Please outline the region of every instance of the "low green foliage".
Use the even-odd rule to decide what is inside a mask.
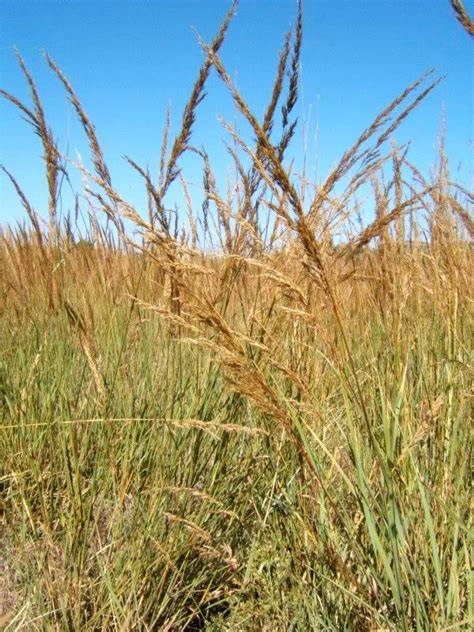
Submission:
[[[66,77],[49,57],[48,63],[65,88],[90,142],[94,175],[83,169],[90,203],[108,216],[107,228],[92,214],[87,237],[75,244],[72,218],[61,223],[56,207],[62,160],[43,113],[34,81],[20,57],[32,94],[32,109],[2,91],[31,121],[43,142],[50,198],[50,225],[45,232],[13,176],[4,169],[19,194],[31,221],[31,232],[21,228],[0,233],[0,568],[13,568],[7,600],[0,597],[0,620],[7,630],[355,630],[469,630],[474,624],[470,508],[473,310],[470,194],[451,181],[442,149],[437,172],[428,183],[396,149],[380,158],[380,149],[404,118],[434,87],[425,75],[396,99],[362,135],[320,187],[300,183],[284,159],[295,128],[290,116],[296,100],[302,27],[301,6],[294,38],[285,40],[272,97],[263,121],[257,122],[217,56],[235,6],[210,47],[183,117],[182,128],[168,153],[166,130],[159,183],[130,159],[144,179],[151,206],[146,220],[115,191],[94,129]],[[165,208],[164,197],[179,173],[177,162],[189,146],[195,111],[212,65],[227,86],[238,109],[256,134],[253,150],[230,129],[244,156],[233,155],[237,175],[232,200],[220,195],[205,151],[197,152],[204,162],[205,203],[200,211],[177,218]],[[357,223],[357,192],[363,184],[372,188],[376,218],[362,227]],[[279,101],[283,100],[282,137],[274,139],[273,122]],[[333,187],[348,176],[347,188],[337,197]],[[290,69],[288,95],[283,97],[287,65]],[[139,236],[123,225],[131,221]],[[389,159],[394,169],[386,183]]]

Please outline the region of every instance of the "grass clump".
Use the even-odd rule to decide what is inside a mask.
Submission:
[[[31,223],[1,232],[0,468],[1,554],[15,570],[14,601],[2,615],[6,629],[51,630],[398,630],[469,629],[474,621],[470,556],[470,490],[472,371],[472,195],[451,181],[442,148],[436,173],[428,181],[410,163],[403,148],[385,147],[397,128],[437,85],[430,72],[408,87],[364,131],[322,184],[311,185],[294,175],[285,158],[297,125],[291,116],[297,99],[303,23],[300,4],[295,31],[285,39],[269,104],[262,121],[253,114],[223,65],[218,53],[236,9],[234,2],[211,46],[202,41],[205,59],[182,119],[182,127],[168,149],[169,128],[165,129],[159,182],[130,158],[130,165],[142,175],[149,199],[148,217],[143,217],[114,187],[97,135],[69,80],[49,56],[47,62],[67,92],[91,145],[92,168],[81,167],[88,197],[109,222],[90,214],[87,234],[80,239],[71,216],[61,220],[57,208],[59,174],[67,168],[45,119],[38,90],[21,56],[18,61],[30,87],[34,109],[1,91],[33,124],[42,141],[49,192],[49,221],[46,231],[14,176],[3,166],[21,199]],[[220,192],[207,153],[189,145],[198,108],[210,70],[215,69],[256,138],[253,147],[229,125],[235,174],[231,197]],[[187,186],[178,161],[191,150],[203,159],[204,204],[175,219],[164,203],[173,181]],[[357,194],[363,188],[372,191],[374,219],[359,226]]]

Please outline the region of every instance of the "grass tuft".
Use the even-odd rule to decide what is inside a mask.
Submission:
[[[37,87],[21,56],[17,59],[30,87],[31,108],[3,89],[0,93],[31,122],[43,145],[49,196],[49,222],[40,219],[14,175],[2,167],[24,206],[30,224],[0,231],[0,571],[0,624],[7,630],[469,630],[473,626],[471,461],[473,295],[472,194],[451,180],[442,142],[436,170],[428,179],[409,162],[407,147],[396,147],[392,137],[405,118],[431,94],[438,82],[429,71],[396,97],[356,140],[321,184],[294,173],[286,158],[297,124],[292,118],[299,91],[299,63],[303,32],[302,2],[298,3],[296,27],[284,40],[268,105],[260,122],[230,78],[219,54],[238,4],[233,2],[212,44],[201,41],[205,59],[182,116],[181,129],[171,144],[169,116],[164,131],[157,180],[130,157],[127,163],[142,176],[150,206],[146,218],[116,190],[94,128],[68,78],[47,54],[46,59],[71,101],[90,145],[93,173],[80,164],[89,221],[85,234],[74,221],[82,215],[78,207],[61,219],[56,210],[60,177],[66,166],[46,120]],[[214,67],[255,137],[252,146],[226,123],[234,180],[220,187],[205,149],[194,149],[190,142],[208,77]],[[190,151],[203,163],[203,204],[195,209],[179,161]],[[172,217],[164,202],[172,183],[182,185],[188,208]],[[363,213],[357,197],[363,188],[369,199]]]

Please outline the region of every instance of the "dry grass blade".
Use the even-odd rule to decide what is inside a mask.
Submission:
[[[19,184],[11,173],[4,165],[0,165],[0,169],[5,173],[12,183],[34,229],[38,242],[43,250],[43,254],[45,254],[43,244],[43,237],[37,214],[30,203]]]
[[[428,187],[427,189],[415,195],[386,214],[378,217],[355,238],[341,248],[337,254],[338,258],[347,256],[352,257],[360,253],[365,246],[373,239],[381,235],[381,234],[391,222],[399,218],[405,210],[412,209],[414,202],[420,200],[426,195],[432,192],[435,187]]]
[[[289,82],[289,90],[287,100],[282,109],[282,120],[283,128],[287,128],[289,121],[289,116],[297,101],[298,93],[299,68],[301,48],[302,44],[303,32],[302,2],[298,0],[298,9],[297,22],[294,47],[291,64],[291,70]]]
[[[282,137],[278,145],[278,157],[282,160],[296,129],[297,123],[297,118],[289,125],[289,117],[297,101],[298,95],[298,87],[300,66],[300,57],[302,45],[303,33],[302,1],[298,0],[298,12],[294,46],[291,64],[291,70],[289,80],[289,88],[286,102],[282,107],[282,122],[283,132]]]
[[[421,78],[402,93],[369,125],[320,187],[295,171],[282,157],[294,130],[302,35],[301,1],[294,36],[284,39],[270,101],[260,120],[250,109],[223,66],[219,51],[237,5],[234,1],[212,45],[201,43],[206,55],[172,147],[168,109],[157,177],[127,158],[145,182],[149,217],[114,190],[94,129],[66,78],[50,58],[48,63],[63,84],[88,137],[94,166],[76,164],[86,195],[58,227],[58,241],[49,244],[41,222],[15,178],[2,166],[26,210],[30,225],[0,228],[0,568],[5,557],[4,536],[13,543],[8,558],[17,563],[22,603],[8,625],[59,630],[298,629],[410,630],[451,629],[470,620],[471,564],[469,545],[472,294],[472,193],[451,181],[442,141],[436,171],[427,179],[406,160],[406,147],[380,148],[436,84]],[[230,171],[221,186],[206,150],[189,145],[196,111],[213,65],[251,134],[241,135],[236,125],[223,124],[229,135]],[[184,151],[198,156],[203,165],[202,210],[198,213],[189,180],[178,164]],[[34,105],[30,108],[2,91],[38,133],[47,134],[35,84],[24,66]],[[163,197],[179,177],[187,209],[166,210]],[[283,130],[276,142],[276,113],[282,104]]]
[[[471,240],[474,240],[474,221],[469,213],[455,198],[451,196],[449,201],[454,211],[459,217],[462,221],[466,229]]]
[[[83,320],[80,316],[66,300],[64,306],[68,317],[74,329],[77,334],[87,360],[91,372],[102,404],[104,405],[107,400],[107,386],[103,372],[101,368],[101,362],[99,354]]]
[[[457,19],[467,32],[474,38],[474,23],[467,12],[462,1],[463,0],[451,0],[451,4],[456,14]]]
[[[391,125],[381,134],[371,152],[376,152],[381,145],[390,138],[393,133],[408,116],[426,97],[429,93],[433,91],[438,84],[443,80],[442,76],[430,84],[406,107],[403,110],[395,119]]]
[[[282,49],[279,55],[279,61],[275,80],[272,91],[272,94],[264,116],[262,127],[266,134],[270,135],[273,128],[274,120],[274,114],[283,89],[283,83],[289,55],[290,51],[290,45],[291,31],[286,35]]]
[[[166,168],[166,173],[163,184],[160,188],[160,199],[164,197],[169,187],[176,178],[178,174],[177,167],[177,162],[180,157],[187,148],[195,118],[195,110],[204,97],[204,88],[212,65],[209,59],[206,59],[201,68],[188,102],[185,107],[183,116],[181,129],[173,144]],[[231,21],[235,15],[238,3],[238,0],[233,0],[231,5],[218,32],[211,45],[211,49],[216,52],[220,49]]]
[[[223,81],[229,90],[236,104],[241,112],[245,117],[252,127],[256,135],[261,151],[262,157],[268,165],[268,169],[272,178],[288,196],[295,213],[298,218],[303,217],[304,213],[297,192],[291,181],[267,135],[262,128],[235,86],[223,65],[219,57],[212,48],[207,45],[204,41],[201,40],[201,45]]]
[[[409,86],[399,95],[377,116],[373,122],[359,137],[349,150],[345,152],[339,163],[331,172],[324,183],[319,189],[310,207],[309,216],[316,222],[322,206],[326,201],[336,183],[344,177],[357,163],[364,161],[370,164],[377,156],[377,150],[389,137],[414,108],[431,92],[440,80],[432,83],[406,108],[397,117],[390,127],[381,134],[374,147],[360,151],[365,143],[381,128],[388,123],[392,114],[429,76],[433,74],[434,70],[429,70]]]
[[[298,95],[299,66],[302,43],[303,31],[302,2],[298,1],[298,7],[297,24],[289,77],[289,86],[287,98],[281,109],[282,115],[282,137],[276,145],[276,149],[280,162],[282,160],[296,129],[297,119],[289,125],[289,117],[296,103]],[[286,34],[283,47],[280,53],[278,66],[271,97],[263,118],[262,131],[269,138],[273,129],[275,111],[283,89],[283,82],[290,52],[291,31]],[[262,170],[254,161],[251,173],[247,176],[241,174],[241,180],[247,193],[244,203],[245,213],[250,215],[252,207],[251,198],[257,190],[262,176]],[[252,220],[256,228],[258,224],[258,214],[259,200],[256,200]],[[265,157],[258,139],[256,153],[259,163]]]
[[[47,63],[62,83],[79,118],[89,141],[94,164],[97,173],[104,182],[111,186],[111,177],[102,152],[94,127],[83,108],[81,103],[75,92],[73,87],[62,71],[48,53],[44,53]]]
[[[169,512],[165,512],[164,515],[170,522],[174,523],[178,523],[182,524],[186,526],[190,532],[196,535],[200,538],[208,542],[212,542],[213,538],[211,534],[206,531],[193,522]]]
[[[150,218],[150,224],[153,228],[154,220],[158,220],[166,238],[171,239],[170,226],[169,219],[162,205],[162,199],[159,192],[154,186],[149,173],[142,168],[133,160],[127,156],[124,157],[127,161],[143,178],[145,180],[147,193],[155,206]]]
[[[173,428],[188,430],[197,429],[209,434],[214,438],[218,439],[218,432],[242,434],[251,436],[264,435],[268,435],[267,431],[261,428],[254,427],[235,424],[200,420],[196,419],[179,419],[144,417],[127,417],[121,418],[117,417],[99,417],[95,418],[73,419],[49,421],[45,422],[27,420],[27,421],[15,424],[8,424],[0,425],[0,430],[9,430],[23,428],[35,428],[48,427],[53,425],[62,426],[74,426],[104,424],[116,424],[155,423],[162,424],[172,430]]]
[[[34,107],[34,111],[30,110],[18,99],[4,90],[0,90],[1,95],[19,108],[26,116],[26,120],[32,124],[43,145],[49,196],[49,209],[50,227],[53,238],[57,232],[57,219],[56,212],[58,189],[58,178],[59,172],[64,170],[60,162],[60,153],[52,133],[47,124],[43,108],[35,82],[24,60],[18,51],[15,51],[18,63],[27,81]]]

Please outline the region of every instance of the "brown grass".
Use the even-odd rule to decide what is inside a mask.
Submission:
[[[284,41],[268,106],[260,122],[228,74],[219,53],[237,6],[234,1],[211,45],[200,41],[206,57],[183,113],[181,128],[169,149],[169,118],[164,131],[158,182],[130,157],[127,162],[142,176],[150,204],[146,219],[115,188],[96,133],[71,83],[48,55],[47,63],[63,84],[89,141],[93,172],[79,166],[88,184],[85,193],[111,222],[104,228],[101,216],[91,216],[86,240],[78,240],[72,214],[61,223],[57,214],[58,174],[64,164],[45,120],[35,83],[20,55],[18,59],[31,91],[32,110],[6,91],[0,92],[33,123],[44,145],[50,220],[46,231],[13,174],[3,168],[26,210],[31,226],[0,233],[0,333],[9,370],[0,365],[0,498],[8,511],[9,540],[16,543],[23,573],[17,587],[25,599],[21,617],[31,629],[291,629],[447,629],[470,621],[468,555],[469,378],[473,306],[472,195],[449,178],[442,142],[436,173],[428,180],[409,162],[405,149],[386,146],[405,119],[436,87],[431,70],[398,95],[365,130],[320,185],[296,176],[285,158],[297,125],[291,119],[298,93],[303,26],[301,1],[294,30]],[[227,191],[216,182],[208,154],[189,145],[210,69],[214,68],[256,137],[252,147],[229,125],[235,178]],[[179,160],[190,150],[203,160],[203,203],[201,212],[193,208]],[[171,185],[179,176],[189,206],[175,221],[164,204]],[[364,186],[371,191],[374,217],[358,208],[357,195]],[[276,115],[281,105],[281,133],[276,137]]]
[[[457,18],[460,23],[469,34],[474,37],[474,23],[467,12],[463,4],[462,0],[451,0],[451,6],[452,6]]]

